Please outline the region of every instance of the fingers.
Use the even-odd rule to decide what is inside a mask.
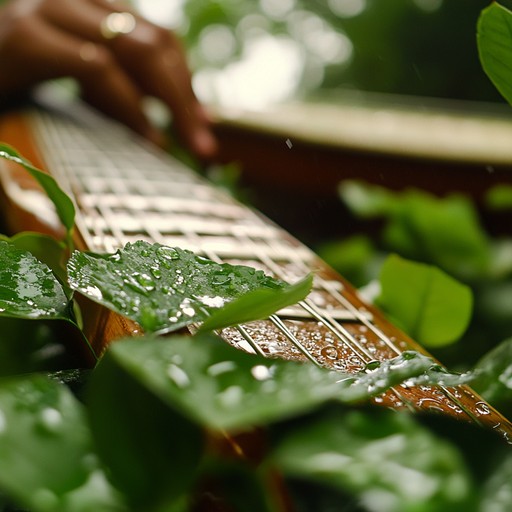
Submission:
[[[127,37],[120,37],[112,43],[112,48],[118,59],[144,93],[157,97],[169,106],[173,114],[174,125],[182,139],[194,153],[206,159],[215,157],[217,150],[217,144],[212,134],[209,119],[193,92],[190,73],[184,58],[184,54],[178,41],[174,35],[163,29],[153,30],[142,36],[135,31]]]
[[[2,39],[2,17],[0,13],[0,94],[9,88],[27,87],[41,80],[69,75],[78,80],[88,101],[108,114],[120,120],[152,140],[161,142],[161,135],[149,123],[141,107],[142,96],[150,95],[161,99],[173,113],[173,122],[183,142],[201,158],[212,159],[218,151],[208,118],[193,92],[190,73],[181,47],[176,37],[169,32],[135,15],[136,24],[128,33],[105,40],[101,30],[102,23],[110,13],[128,11],[122,0],[41,0],[34,2],[27,0],[16,0],[8,5],[18,8],[25,6],[24,16],[17,16],[16,24],[8,23],[7,36]]]
[[[109,49],[119,64],[142,94],[154,96],[162,100],[173,113],[173,124],[184,143],[198,156],[205,159],[213,159],[217,151],[217,145],[212,133],[209,120],[193,91],[191,83],[191,77],[186,61],[184,52],[178,40],[170,31],[152,24],[137,15],[135,27],[126,34],[107,40],[102,37],[100,27],[107,15],[113,12],[127,10],[120,1],[92,0],[81,2],[74,0],[60,0],[45,11],[45,15],[52,23],[67,31],[74,31],[84,38],[102,45]],[[65,9],[56,5],[63,2],[69,4],[69,8]],[[99,93],[96,101],[102,101]]]
[[[156,143],[162,144],[162,135],[151,126],[141,107],[142,94],[132,80],[121,67],[108,49],[73,36],[48,24],[39,18],[21,20],[16,34],[21,40],[7,39],[4,46],[6,58],[2,58],[3,72],[0,76],[0,90],[15,90],[31,86],[34,82],[64,76],[74,77],[80,82],[85,98],[94,106],[129,126],[134,130]]]

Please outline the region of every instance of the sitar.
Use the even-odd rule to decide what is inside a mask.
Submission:
[[[334,370],[354,372],[364,369],[372,362],[391,359],[407,350],[414,350],[427,355],[426,350],[387,320],[380,311],[363,299],[352,285],[334,271],[309,248],[260,213],[238,201],[165,152],[152,146],[125,128],[74,101],[69,105],[37,105],[4,115],[0,122],[0,140],[10,144],[35,164],[52,174],[75,201],[77,210],[75,243],[79,249],[97,252],[113,252],[127,243],[142,240],[188,249],[218,262],[249,265],[289,282],[294,282],[308,273],[314,272],[314,287],[306,299],[266,319],[222,330],[221,337],[228,343],[240,349],[265,356],[305,362]],[[512,442],[512,423],[467,386],[454,387],[402,384],[375,398],[373,403],[393,409],[439,413],[496,431],[508,442]],[[59,228],[47,199],[22,169],[1,161],[1,173],[7,221],[11,230],[35,229],[55,235]],[[139,326],[123,317],[91,303],[84,311],[85,330],[95,352],[100,355],[111,342],[120,337],[139,333]]]

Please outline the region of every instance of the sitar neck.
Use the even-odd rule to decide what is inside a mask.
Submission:
[[[223,330],[220,334],[229,343],[241,349],[267,356],[308,362],[335,370],[354,372],[365,368],[370,362],[391,359],[406,350],[426,351],[385,319],[379,311],[364,302],[353,287],[331,269],[304,245],[263,216],[237,201],[167,154],[150,146],[127,130],[79,106],[74,106],[72,115],[37,109],[23,113],[22,123],[26,131],[23,144],[30,141],[37,150],[38,163],[48,169],[76,202],[78,241],[81,248],[99,252],[112,252],[130,242],[144,240],[191,250],[219,262],[250,265],[292,283],[311,271],[315,273],[314,289],[304,301],[264,320]],[[405,408],[415,411],[434,411],[495,429],[508,439],[512,434],[512,424],[466,386],[452,388],[441,386],[410,387],[403,384],[375,399],[376,403],[399,409]],[[132,332],[138,328],[126,320],[95,308],[88,334],[98,354],[119,334]],[[5,124],[0,129],[0,137],[23,150],[18,141],[9,141]]]

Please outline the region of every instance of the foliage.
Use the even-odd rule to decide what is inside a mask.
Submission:
[[[303,299],[311,288],[312,275],[291,286],[247,267],[220,265],[183,250],[138,242],[108,256],[74,252],[66,270],[62,264],[68,252],[74,214],[71,203],[54,182],[4,145],[0,156],[24,165],[45,187],[67,229],[63,244],[32,233],[0,240],[0,356],[0,420],[0,489],[2,510],[14,510],[10,502],[35,512],[129,511],[168,512],[196,509],[214,495],[227,509],[276,512],[282,509],[274,487],[278,481],[297,510],[437,511],[446,510],[508,510],[512,506],[510,489],[512,456],[492,434],[460,423],[448,423],[364,406],[370,399],[397,385],[455,386],[472,380],[484,395],[498,404],[510,401],[510,339],[481,359],[474,371],[463,374],[449,372],[427,357],[410,351],[388,361],[370,364],[356,375],[328,371],[319,367],[248,354],[227,345],[209,331],[271,315],[278,309]],[[472,301],[468,286],[477,292],[476,316],[482,312],[484,286],[510,281],[512,268],[506,264],[507,244],[498,246],[486,236],[471,205],[463,197],[436,199],[419,192],[399,194],[347,184],[342,195],[356,212],[386,219],[382,246],[434,265],[468,283],[464,286],[436,268],[392,256],[382,270],[378,303],[418,338],[435,346],[449,341],[465,330]],[[54,372],[57,361],[50,354],[56,345],[46,327],[64,323],[78,329],[74,293],[81,293],[139,322],[151,335],[119,341],[110,347],[95,368],[83,372],[76,359],[67,360]],[[372,256],[378,248],[359,237],[353,246],[355,256],[338,259],[357,273],[355,262],[361,254],[368,267],[357,274],[362,278],[373,275],[383,255]],[[191,324],[203,324],[196,336],[159,336]],[[230,19],[219,2],[203,7],[222,22]],[[413,284],[420,301],[415,304],[406,294]],[[256,459],[249,448],[259,443],[262,448]],[[503,206],[507,201],[505,193],[497,201]],[[478,455],[471,458],[468,447]]]
[[[343,249],[352,240],[330,241],[328,251],[318,250],[342,275],[366,276],[366,281],[361,279],[357,284],[362,287],[379,279],[383,264],[390,254],[396,254],[404,258],[436,267],[470,288],[473,298],[472,314],[469,326],[464,332],[464,322],[456,329],[449,345],[432,343],[428,346],[445,363],[467,369],[473,366],[485,353],[512,333],[512,314],[507,297],[512,287],[512,240],[505,237],[493,238],[487,234],[475,205],[461,195],[438,197],[413,189],[393,191],[377,186],[347,180],[340,187],[340,197],[356,218],[362,219],[361,230],[369,221],[374,232],[376,220],[381,231],[364,242],[363,234],[357,235],[357,244],[365,243],[367,250],[365,257],[358,262],[329,256]],[[394,293],[394,289],[388,287],[399,302],[403,302],[406,310],[413,305],[402,298],[412,291],[408,280],[404,280],[399,266],[390,266],[390,273],[384,274],[385,279],[391,278],[403,294]],[[380,304],[412,337],[417,337],[418,333],[406,318],[401,318],[395,310],[398,303],[390,305],[384,303],[381,297]],[[498,196],[501,209],[506,206],[506,189],[497,186],[488,193],[491,204]],[[445,296],[440,304],[446,304],[445,300],[457,304],[459,300],[456,293],[452,297]],[[471,309],[471,302],[466,298],[466,316]],[[413,263],[406,263],[408,269]],[[374,293],[373,300],[379,295]]]
[[[427,347],[443,346],[457,340],[467,328],[471,317],[472,309],[472,296],[470,288],[458,282],[437,268],[423,264],[405,260],[393,254],[383,264],[380,277],[381,291],[375,302],[399,325],[416,340]]]
[[[508,44],[503,43],[510,39],[510,32],[512,28],[512,20],[511,11],[503,5],[497,2],[494,2],[483,10],[478,21],[477,32],[478,49],[481,63],[484,70],[497,89],[509,103],[512,103],[512,71],[509,64],[512,60],[512,50]]]
[[[68,264],[69,279],[71,288],[123,315],[128,316],[139,323],[146,332],[157,332],[161,334],[173,331],[194,322],[204,321],[215,310],[251,291],[275,291],[282,302],[279,306],[284,307],[305,297],[312,285],[311,279],[291,297],[283,293],[288,290],[284,283],[250,267],[239,265],[219,264],[185,250],[138,241],[110,255],[89,254],[77,251],[71,257]],[[245,306],[232,303],[224,326],[239,322],[233,320]],[[253,317],[243,319],[247,321],[267,316],[275,311],[264,307]],[[268,294],[251,304],[252,314],[255,314],[255,305],[268,303]]]
[[[72,290],[80,292],[126,316],[140,322],[147,331],[168,332],[175,329],[173,318],[180,318],[180,326],[204,322],[198,336],[164,338],[154,335],[117,342],[109,349],[92,372],[59,372],[47,378],[40,373],[16,375],[0,380],[0,474],[0,490],[11,499],[33,511],[140,510],[188,510],[204,481],[215,480],[224,490],[230,488],[227,478],[239,481],[262,510],[280,510],[268,484],[276,468],[294,477],[287,460],[296,450],[276,441],[255,469],[240,460],[226,460],[215,444],[260,428],[279,431],[282,425],[321,409],[326,404],[361,404],[403,382],[407,385],[459,385],[473,378],[472,374],[460,375],[447,372],[431,359],[411,351],[388,361],[372,365],[358,374],[345,374],[294,362],[269,359],[239,351],[216,339],[208,330],[260,318],[306,297],[312,285],[312,275],[291,286],[248,267],[219,264],[180,249],[142,242],[131,243],[113,255],[99,255],[74,252],[67,264],[69,287],[55,276],[62,274],[62,254],[67,247],[30,233],[0,241],[2,307],[5,320],[62,320],[75,325]],[[357,487],[344,481],[345,468],[330,468],[337,488],[362,496],[381,485],[376,477]],[[52,249],[46,259],[56,269],[55,273],[31,253],[19,247],[29,247],[42,254],[44,246]],[[390,498],[400,503],[409,491],[399,482],[389,493]],[[429,482],[431,459],[417,465],[417,470],[426,472],[419,480]],[[229,490],[223,493],[227,501],[240,505],[243,496]],[[455,500],[448,494],[441,501],[448,506],[467,498],[465,491]],[[323,446],[310,444],[314,461],[323,457]],[[10,373],[26,372],[28,367],[13,365]],[[83,404],[67,389],[73,387]],[[147,311],[158,310],[148,320]],[[400,448],[397,461],[406,454]],[[309,474],[315,482],[319,475]]]
[[[481,72],[473,31],[480,11],[489,4],[488,0],[449,0],[430,1],[396,0],[390,4],[375,0],[356,2],[297,0],[293,2],[250,2],[185,0],[180,13],[179,24],[193,66],[200,76],[208,78],[215,99],[224,100],[222,93],[215,98],[216,82],[236,82],[238,69],[253,77],[250,57],[257,54],[258,45],[271,45],[278,52],[282,47],[293,56],[299,54],[299,65],[294,74],[291,94],[296,98],[310,97],[333,100],[343,91],[352,90],[458,99],[499,100],[499,95]],[[256,75],[263,89],[267,84],[264,76]],[[237,99],[235,94],[230,94],[227,99],[231,103]],[[457,73],[453,72],[453,62],[457,62]],[[265,59],[267,66],[272,66],[272,60]],[[203,79],[201,92],[205,87]]]

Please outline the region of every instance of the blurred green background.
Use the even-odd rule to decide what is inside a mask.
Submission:
[[[170,2],[159,0],[139,0],[139,8],[153,20],[173,28],[182,36],[187,47],[191,66],[195,71],[194,86],[203,100],[227,105],[254,108],[289,99],[310,99],[335,100],[337,93],[349,90],[486,101],[502,101],[484,74],[479,63],[475,39],[476,21],[481,10],[489,4],[489,0],[266,0],[253,1],[219,0],[205,2],[201,0],[185,0]]]

